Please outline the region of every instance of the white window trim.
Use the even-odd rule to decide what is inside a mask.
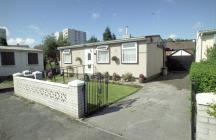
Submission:
[[[130,43],[135,43],[135,46],[134,47],[130,47],[124,48],[123,47],[124,44],[128,44],[126,43],[122,43],[121,54],[121,58],[122,56],[121,60],[123,64],[135,64],[139,62],[137,61],[138,59],[137,44],[137,42],[127,42]],[[134,62],[130,62],[124,61],[123,56],[123,50],[132,49],[136,48],[134,49],[136,49],[136,60]]]
[[[67,50],[63,50],[63,60],[64,64],[72,64],[72,54],[70,49],[65,49]],[[70,61],[65,61],[65,55],[70,55]]]
[[[109,46],[108,45],[104,45],[102,46],[97,46],[96,50],[97,52],[97,63],[100,64],[109,64],[110,62],[110,57]],[[99,51],[107,51],[108,53],[108,60],[104,62],[99,62],[98,59],[99,55],[98,54]]]

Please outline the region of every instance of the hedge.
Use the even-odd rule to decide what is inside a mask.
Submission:
[[[204,61],[206,62],[194,63],[192,65],[190,71],[190,79],[196,81],[197,85],[197,92],[215,92],[216,90],[216,63],[214,62],[210,62]]]

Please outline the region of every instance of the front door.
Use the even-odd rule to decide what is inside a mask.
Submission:
[[[92,74],[93,74],[93,49],[85,49],[85,73]]]

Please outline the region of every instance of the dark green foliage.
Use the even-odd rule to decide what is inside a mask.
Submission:
[[[58,47],[65,46],[69,46],[70,44],[67,40],[63,38],[63,34],[60,34],[58,40],[57,41]]]
[[[99,42],[99,41],[95,36],[91,36],[91,38],[87,41],[88,43]]]
[[[8,44],[7,45],[7,40],[3,38],[0,38],[0,46],[7,46]]]
[[[116,37],[114,33],[112,35],[110,28],[108,27],[106,27],[105,32],[103,34],[103,40],[106,41],[112,40],[116,40]]]
[[[195,80],[197,84],[197,91],[200,92],[209,92],[216,91],[216,64],[214,64],[211,62],[210,62],[204,61],[206,62],[194,63],[192,65],[190,71],[190,78],[191,80]]]
[[[216,62],[216,45],[215,43],[214,47],[209,48],[207,51],[207,61],[212,62]]]

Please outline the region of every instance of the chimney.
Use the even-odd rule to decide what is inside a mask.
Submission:
[[[125,29],[125,35],[124,33],[123,38],[130,38],[131,36],[132,35],[128,34],[128,26],[126,26]]]

